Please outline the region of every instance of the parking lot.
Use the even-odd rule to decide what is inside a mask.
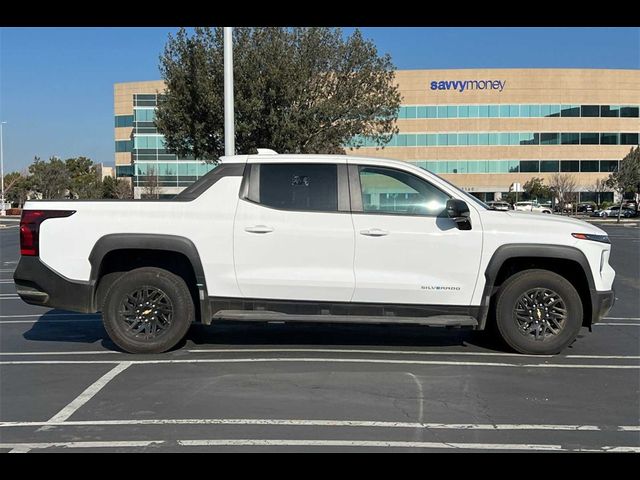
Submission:
[[[586,329],[572,346],[559,356],[529,356],[510,353],[481,332],[419,327],[221,323],[207,327],[194,324],[181,347],[163,355],[131,355],[118,351],[107,337],[98,315],[83,315],[26,305],[16,296],[12,276],[19,256],[17,224],[9,222],[0,232],[0,452],[105,451],[367,451],[597,451],[640,452],[640,233],[637,223],[605,226],[613,245],[611,262],[616,272],[616,303],[606,319],[589,333]]]

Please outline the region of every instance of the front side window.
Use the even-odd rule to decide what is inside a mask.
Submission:
[[[304,211],[321,211],[334,212],[338,211],[337,177],[337,166],[333,164],[261,164],[259,178],[259,204],[278,209]]]
[[[450,197],[446,194],[425,180],[406,172],[388,168],[360,166],[359,171],[364,213],[437,216],[443,212]]]

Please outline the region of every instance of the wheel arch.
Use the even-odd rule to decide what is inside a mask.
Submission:
[[[89,261],[91,265],[90,282],[94,285],[93,300],[96,311],[101,307],[101,300],[106,294],[105,288],[117,278],[118,274],[122,274],[129,270],[142,266],[158,266],[166,269],[183,277],[192,291],[197,317],[200,321],[208,322],[210,318],[210,308],[208,300],[208,294],[203,266],[196,246],[188,238],[174,235],[125,233],[105,235],[96,242],[89,256]],[[120,254],[125,261],[136,258],[131,264],[127,265],[123,261],[113,264]],[[103,282],[108,275],[112,275],[107,282]],[[154,264],[155,260],[160,264]]]
[[[485,271],[485,286],[483,292],[479,322],[479,329],[484,329],[491,314],[495,303],[495,296],[504,280],[510,276],[520,271],[533,268],[539,268],[557,273],[572,282],[579,294],[582,301],[584,313],[583,325],[588,326],[592,324],[596,299],[596,290],[590,266],[583,252],[576,248],[564,245],[524,244],[507,244],[499,247],[492,256]]]

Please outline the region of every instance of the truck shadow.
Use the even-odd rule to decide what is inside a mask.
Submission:
[[[403,325],[327,324],[323,323],[273,324],[221,321],[209,326],[193,324],[182,344],[191,343],[201,346],[208,345],[228,345],[241,346],[245,345],[276,346],[280,345],[327,346],[357,346],[380,347],[396,346],[415,347],[447,347],[454,346],[463,347],[472,345],[499,351],[505,350],[501,343],[484,332],[476,332],[469,329],[452,329]]]
[[[225,321],[218,321],[211,325],[193,324],[185,337],[172,351],[193,346],[299,346],[318,347],[327,346],[390,347],[463,347],[473,346],[495,351],[505,351],[505,347],[496,339],[484,332],[476,332],[469,329],[452,329],[405,325],[381,325],[306,323],[273,324]],[[80,315],[60,310],[50,310],[38,318],[23,335],[25,340],[66,343],[100,344],[104,349],[121,351],[109,338],[99,314]]]
[[[69,343],[76,343],[93,344],[98,343],[108,350],[118,350],[117,346],[110,340],[103,326],[100,314],[89,314],[83,315],[61,310],[54,309],[47,312],[40,316],[23,335],[24,339],[32,341],[39,341]]]

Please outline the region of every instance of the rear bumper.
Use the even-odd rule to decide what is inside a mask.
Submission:
[[[96,313],[93,296],[94,288],[93,282],[80,282],[71,280],[59,274],[42,263],[39,257],[22,255],[14,273],[14,280],[17,292],[21,299],[29,304],[67,310],[84,313]]]
[[[592,309],[592,314],[591,323],[594,324],[600,322],[604,316],[608,314],[608,313],[615,303],[615,293],[612,289],[611,291],[591,291]]]

